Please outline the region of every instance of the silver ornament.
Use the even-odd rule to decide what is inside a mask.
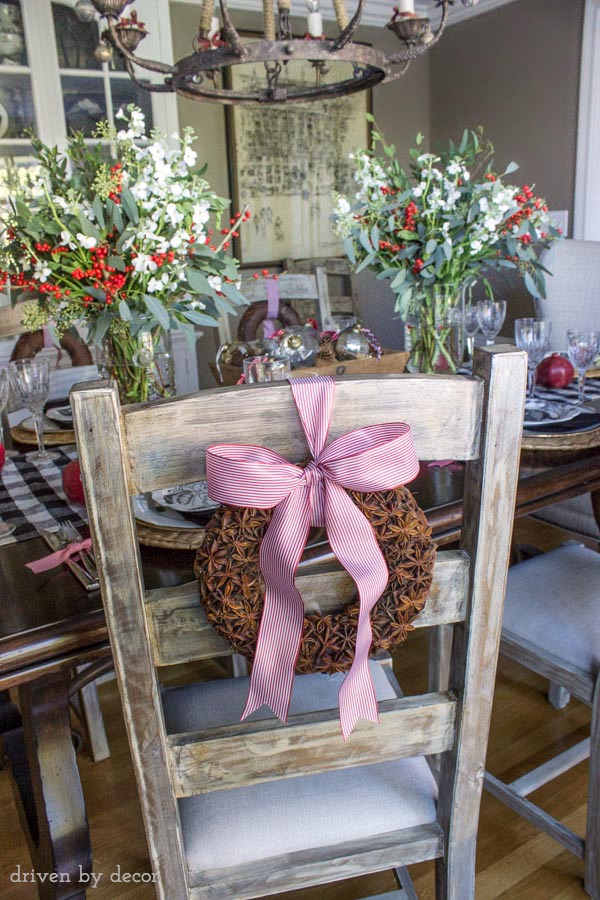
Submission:
[[[86,24],[90,22],[95,18],[96,10],[91,0],[77,0],[74,9],[75,14],[79,21]]]
[[[305,326],[290,326],[284,329],[279,339],[278,355],[289,358],[291,367],[296,368],[314,366],[319,348],[319,334],[310,324]]]
[[[369,337],[359,323],[346,329],[340,333],[335,343],[335,353],[338,360],[351,360],[371,357],[373,354]]]

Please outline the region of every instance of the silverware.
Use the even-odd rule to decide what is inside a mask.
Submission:
[[[75,542],[79,542],[83,540],[83,536],[70,520],[65,520],[57,531],[58,536],[67,543]],[[88,573],[93,580],[98,581],[98,574],[94,554],[92,549],[88,550],[79,550],[77,562],[81,562]]]
[[[99,590],[99,585],[98,580],[89,575],[85,568],[72,558],[70,558],[65,563],[71,572],[84,587],[88,591]],[[56,551],[64,548],[68,545],[69,541],[61,538],[56,530],[43,529],[38,527],[36,530],[51,550]]]

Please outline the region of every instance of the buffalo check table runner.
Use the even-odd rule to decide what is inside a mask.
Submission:
[[[62,486],[62,471],[69,462],[76,457],[75,447],[59,448],[59,455],[56,459],[40,463],[29,460],[22,454],[7,459],[0,472],[0,522],[15,524],[15,531],[2,541],[2,545],[36,537],[38,528],[52,529],[69,519],[77,528],[86,522],[85,509],[82,505],[69,501],[65,495]]]

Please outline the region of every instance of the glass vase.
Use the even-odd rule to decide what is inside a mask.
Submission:
[[[412,351],[408,370],[424,373],[449,373],[454,374],[463,361],[464,349],[464,331],[463,322],[464,314],[463,285],[452,285],[441,283],[425,287],[414,300],[407,318],[405,333],[405,349]]]
[[[152,400],[172,396],[176,393],[173,360],[168,333],[158,326],[150,328],[147,321],[132,320],[131,322],[117,322],[104,338],[99,363],[99,367],[102,375],[115,381],[118,387],[121,403],[125,404],[146,402]]]

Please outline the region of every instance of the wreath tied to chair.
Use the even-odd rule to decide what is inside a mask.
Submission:
[[[236,651],[251,661],[254,656],[265,590],[265,585],[259,566],[259,549],[262,537],[271,519],[272,510],[222,506],[217,509],[207,527],[203,542],[197,551],[194,568],[199,584],[201,602],[213,627]],[[365,493],[347,491],[371,525],[389,571],[388,585],[371,612],[373,638],[371,653],[396,647],[403,643],[422,609],[430,590],[436,549],[426,517],[407,488],[400,487],[393,490]],[[354,660],[359,603],[357,597],[339,612],[325,615],[305,614],[302,640],[296,666],[297,674],[320,672],[330,674],[348,669]]]

